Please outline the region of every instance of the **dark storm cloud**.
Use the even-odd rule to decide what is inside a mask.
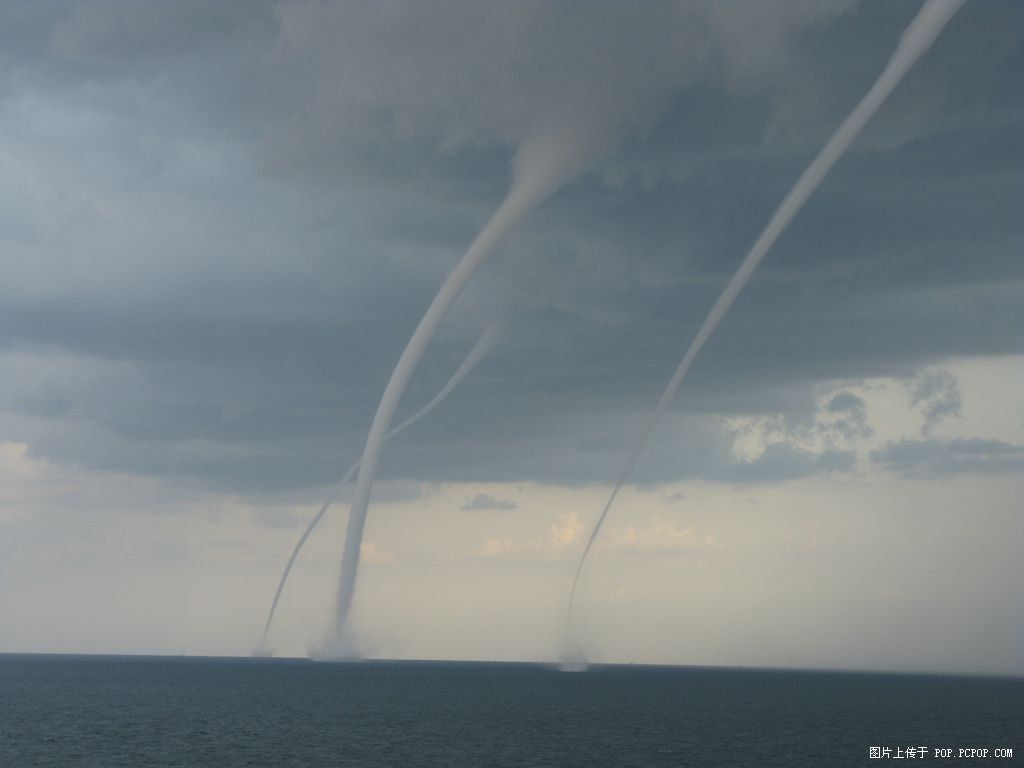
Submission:
[[[201,0],[185,0],[169,4],[157,2],[133,2],[129,0],[93,0],[93,2],[67,4],[52,29],[52,43],[57,52],[71,59],[109,65],[114,72],[139,74],[138,66],[191,55],[198,51],[225,44],[232,39],[251,35],[254,29],[268,24],[272,19],[271,4],[244,0],[221,0],[214,4]]]
[[[376,6],[367,4],[145,3],[127,2],[12,4],[3,9],[0,87],[0,259],[6,278],[0,293],[0,422],[5,438],[28,442],[34,454],[90,467],[157,474],[244,493],[330,482],[356,457],[380,387],[433,292],[505,189],[512,147],[529,125],[531,99],[549,98],[589,66],[613,90],[641,83],[592,58],[595,39],[611,62],[633,53],[672,95],[627,138],[617,153],[534,214],[472,283],[416,374],[399,415],[412,412],[445,381],[484,323],[500,316],[508,329],[501,344],[439,412],[388,447],[382,470],[396,478],[574,482],[607,480],[712,301],[795,176],[878,72],[918,3],[750,6],[659,4],[635,23],[610,6],[574,30],[568,8],[523,4],[495,14],[470,5]],[[849,467],[851,456],[838,450],[813,453],[782,443],[747,463],[734,458],[719,415],[780,414],[813,421],[817,382],[890,375],[927,385],[920,372],[949,356],[1024,352],[1024,266],[1021,262],[1024,118],[1016,83],[1024,61],[1024,8],[1012,3],[971,3],[903,85],[783,237],[695,367],[667,424],[642,459],[636,479],[650,483],[695,476],[738,482],[792,478]],[[863,405],[840,393],[829,408],[847,440],[866,435]],[[957,410],[946,389],[911,394],[936,419]]]

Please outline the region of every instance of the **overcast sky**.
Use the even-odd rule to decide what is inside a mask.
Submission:
[[[446,318],[398,409],[402,419],[436,394],[486,326],[500,326],[498,345],[442,407],[386,447],[368,525],[354,620],[369,654],[398,657],[547,659],[555,656],[573,565],[622,463],[701,320],[786,191],[883,68],[919,2],[657,3],[422,3],[49,1],[0,5],[0,651],[249,653],[256,645],[279,572],[298,534],[348,465],[357,458],[386,379],[426,305],[507,189],[514,150],[541,123],[563,113],[613,135],[592,166],[509,233]],[[973,0],[950,23],[784,234],[699,359],[610,516],[581,586],[585,646],[594,660],[1024,673],[1023,498],[1024,486],[1024,101],[1024,4]],[[329,623],[347,509],[340,503],[311,542],[284,597],[272,643],[280,653],[303,655],[318,646]]]

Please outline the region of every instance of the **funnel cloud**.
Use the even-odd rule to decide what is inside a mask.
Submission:
[[[355,590],[363,532],[374,478],[385,436],[408,381],[445,314],[503,234],[523,216],[584,168],[589,158],[582,150],[582,142],[574,142],[571,132],[556,129],[526,140],[514,159],[512,184],[505,198],[443,285],[407,344],[387,384],[373,419],[359,466],[341,563],[336,606],[336,633],[333,643],[340,653],[348,653],[349,639],[344,636]]]
[[[497,335],[497,328],[493,326],[485,331],[439,392],[417,412],[389,431],[385,440],[390,440],[412,426],[442,403],[447,397],[489,352],[493,348]],[[280,577],[266,620],[260,645],[261,655],[267,655],[267,639],[282,594],[293,566],[304,545],[342,489],[350,480],[360,465],[357,460],[346,472],[301,535],[293,549]]]
[[[897,49],[872,87],[840,126],[786,196],[712,307],[671,378],[617,479],[616,483],[587,540],[575,571],[571,587],[567,620],[571,626],[573,606],[580,577],[594,543],[620,490],[633,469],[648,439],[660,421],[701,349],[719,325],[765,255],[845,151],[914,64],[928,49],[954,14],[964,5],[965,0],[927,0],[921,10],[901,36]]]

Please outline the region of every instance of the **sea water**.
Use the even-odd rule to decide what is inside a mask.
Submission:
[[[558,766],[817,766],[880,765],[909,756],[930,766],[1021,764],[1024,751],[1024,680],[938,676],[598,665],[576,674],[532,664],[416,662],[317,663],[298,660],[0,655],[0,766],[7,768],[130,767],[337,766]],[[956,759],[960,748],[989,748],[987,758]],[[994,758],[995,748],[1013,750],[1013,757]],[[952,757],[938,757],[933,750],[952,748]]]

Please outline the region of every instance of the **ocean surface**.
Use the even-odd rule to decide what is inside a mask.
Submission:
[[[415,662],[318,663],[296,660],[0,655],[0,767],[13,768],[93,766],[99,767],[368,766],[561,766],[807,766],[890,765],[913,748],[916,765],[1016,765],[1024,763],[1024,680],[903,675],[603,665],[575,674],[531,664]],[[987,758],[957,759],[958,748],[989,749]],[[870,758],[870,747],[889,748],[889,757]],[[1013,749],[1011,758],[994,758],[995,748]],[[953,748],[953,758],[935,757],[936,748]]]

